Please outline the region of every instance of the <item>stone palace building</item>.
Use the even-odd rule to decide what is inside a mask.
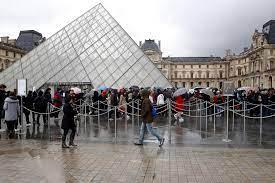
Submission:
[[[157,44],[154,40],[145,40],[144,44],[140,41],[139,45],[145,53],[155,64],[175,87],[181,87],[192,88],[197,86],[222,88],[224,81],[234,81],[235,87],[248,86],[266,88],[274,87],[275,83],[275,21],[272,20],[264,24],[262,33],[257,30],[256,29],[252,37],[252,45],[248,48],[244,48],[244,51],[238,55],[232,54],[230,50],[227,50],[224,58],[211,56],[209,57],[162,57],[161,46],[160,40]]]

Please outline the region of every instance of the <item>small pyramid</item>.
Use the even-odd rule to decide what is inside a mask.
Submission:
[[[143,52],[133,40],[101,4],[98,4],[78,18],[70,23],[8,68],[0,73],[0,82],[6,85],[8,89],[12,89],[16,88],[16,79],[27,79],[28,89],[39,88],[47,83],[58,82],[90,83],[94,88],[103,85],[114,88],[121,87],[129,87],[135,85],[142,87],[149,87],[153,86],[164,87],[172,86],[165,77]]]

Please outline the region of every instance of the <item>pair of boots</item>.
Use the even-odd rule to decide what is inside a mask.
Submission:
[[[69,142],[69,144],[70,145],[68,146],[65,141],[63,141],[62,144],[62,148],[70,148],[68,147],[70,146],[75,147],[78,145],[74,144],[74,142],[72,141]]]

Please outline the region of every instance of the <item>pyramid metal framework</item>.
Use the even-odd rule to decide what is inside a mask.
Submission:
[[[170,87],[171,85],[165,77],[143,52],[126,32],[100,3],[63,28],[55,34],[4,71],[0,73],[0,83],[4,83],[8,89],[14,89],[16,86],[16,79],[27,78],[28,89],[39,88],[46,83],[58,82],[91,83],[93,87],[97,87],[103,85],[115,88],[120,87],[129,87],[135,85],[143,87],[150,87],[154,86],[165,87]]]

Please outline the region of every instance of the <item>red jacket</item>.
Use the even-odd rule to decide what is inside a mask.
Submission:
[[[175,108],[176,106],[176,111],[181,112],[183,111],[184,107],[184,100],[182,96],[177,96],[176,99],[176,104]]]
[[[62,98],[58,92],[56,91],[54,94],[53,101],[53,105],[56,107],[60,108],[62,105]]]

